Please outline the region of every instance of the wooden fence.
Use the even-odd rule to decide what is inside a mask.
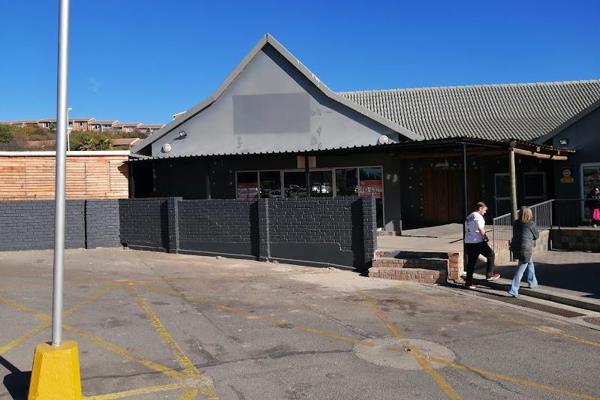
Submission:
[[[66,197],[70,199],[117,199],[129,197],[128,182],[128,167],[126,163],[130,151],[79,151],[68,153],[66,168]],[[0,200],[54,199],[55,181],[55,152],[0,152]]]

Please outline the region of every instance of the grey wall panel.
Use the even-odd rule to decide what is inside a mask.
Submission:
[[[363,224],[363,200],[350,197],[340,197],[333,199],[268,199],[260,200],[268,208],[268,216],[267,220],[270,249],[269,253],[270,258],[299,262],[303,261],[358,268],[364,267],[365,261],[365,247]],[[371,199],[364,199],[370,203]],[[372,258],[372,253],[368,258]]]
[[[555,192],[555,198],[570,199],[580,198],[582,194],[581,179],[581,164],[586,163],[600,163],[600,107],[585,117],[555,136],[552,143],[555,146],[560,147],[559,139],[568,139],[568,146],[576,150],[576,154],[568,154],[568,161],[554,162]],[[560,181],[562,170],[568,167],[573,173],[574,183],[561,183]]]
[[[397,134],[359,113],[328,98],[304,76],[268,45],[252,60],[218,100],[201,112],[152,144],[152,154],[160,156],[162,144],[169,143],[173,149],[167,154],[173,156],[194,154],[299,150],[339,147],[351,145],[374,145],[382,133],[388,135],[393,139],[397,139]],[[267,101],[254,103],[256,120],[252,118],[248,108],[236,110],[236,100],[242,96],[266,96]],[[305,97],[309,102],[309,122],[302,119],[306,111],[302,102]],[[296,101],[273,102],[278,96],[288,96]],[[187,137],[179,138],[180,131],[186,131]],[[272,121],[260,120],[271,115]],[[292,122],[286,129],[285,120]]]
[[[0,203],[0,251],[15,250],[49,249],[54,248],[55,208],[55,201],[5,201]],[[81,248],[85,246],[84,209],[84,201],[76,200],[67,200],[66,205],[65,240],[65,248]]]
[[[87,200],[85,203],[85,218],[86,240],[86,248],[107,247],[121,247],[120,233],[119,200]]]
[[[169,249],[169,220],[168,199],[164,198],[152,198],[148,199],[131,199],[119,200],[120,234],[121,243],[129,247],[134,247],[168,251]]]
[[[258,257],[258,243],[259,237],[258,224],[257,201],[229,200],[186,200],[178,202],[179,222],[179,241],[181,250]]]

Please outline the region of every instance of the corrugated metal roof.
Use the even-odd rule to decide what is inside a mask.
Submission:
[[[530,141],[539,138],[552,132],[592,106],[600,100],[600,80],[487,85],[382,90],[338,92],[343,96],[397,124],[421,135],[430,140],[453,137],[471,137],[498,140],[517,139]]]
[[[498,141],[478,138],[458,137],[453,138],[448,138],[384,144],[354,145],[298,151],[290,150],[286,150],[255,152],[204,153],[171,156],[167,154],[152,156],[146,156],[133,153],[131,155],[130,161],[137,161],[160,160],[208,157],[232,157],[258,155],[312,155],[351,151],[389,151],[424,148],[429,149],[438,146],[454,146],[464,144],[475,147],[511,148],[511,147],[540,152],[547,154],[564,154],[573,153],[575,150],[568,148],[562,148],[558,149],[548,145],[538,144],[517,140],[500,140]]]

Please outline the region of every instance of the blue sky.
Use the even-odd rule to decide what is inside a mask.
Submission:
[[[331,88],[337,91],[518,82],[600,79],[600,0],[543,1],[472,1],[422,0],[418,2],[382,1],[305,1],[109,0],[71,0],[69,106],[73,108],[71,115],[152,123],[166,123],[174,112],[186,110],[213,92],[265,32],[269,32]],[[55,116],[58,0],[0,0],[0,120],[41,118]]]

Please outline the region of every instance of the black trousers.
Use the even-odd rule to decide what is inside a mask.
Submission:
[[[467,282],[472,282],[475,266],[480,254],[487,258],[486,272],[487,276],[491,275],[494,271],[494,261],[495,255],[493,251],[490,247],[486,242],[474,243],[476,244],[466,243],[465,245],[467,256],[467,263],[466,270],[467,276],[466,278]]]

